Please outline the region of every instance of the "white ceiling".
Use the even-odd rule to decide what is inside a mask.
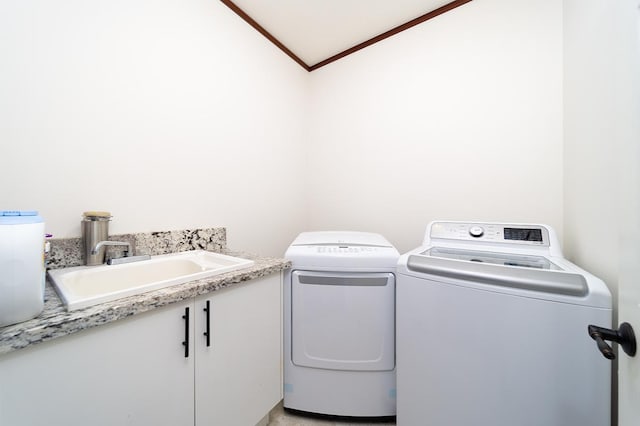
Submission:
[[[309,66],[311,66],[389,30],[421,16],[451,2],[451,0],[232,0],[235,4]]]

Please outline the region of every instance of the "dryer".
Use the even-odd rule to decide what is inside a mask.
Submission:
[[[602,281],[563,258],[558,240],[552,228],[544,225],[448,222],[432,222],[427,229],[423,245],[401,256],[398,265],[397,301],[397,353],[398,425],[458,426],[481,425],[504,426],[601,426],[610,424],[611,364],[593,348],[593,343],[587,332],[588,324],[594,324],[609,328],[612,320],[612,304],[610,292]]]
[[[288,248],[285,257],[292,262],[292,268],[284,273],[284,408],[325,415],[356,417],[383,417],[396,415],[395,360],[395,271],[399,253],[383,236],[373,233],[328,231],[301,233]]]

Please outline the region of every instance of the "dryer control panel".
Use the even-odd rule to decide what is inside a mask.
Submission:
[[[316,246],[316,253],[321,254],[359,254],[375,252],[381,248],[376,247],[366,246],[346,246],[327,245],[325,246]]]
[[[542,225],[512,224],[484,223],[448,222],[433,222],[427,232],[427,238],[432,239],[442,239],[468,241],[475,241],[493,243],[519,244],[539,246],[544,246],[548,247],[550,243],[549,232],[546,226]]]

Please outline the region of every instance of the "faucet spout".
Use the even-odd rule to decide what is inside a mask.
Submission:
[[[102,247],[107,246],[126,246],[125,257],[128,257],[131,251],[131,247],[130,243],[126,242],[112,241],[100,241],[92,248],[91,253],[92,255],[96,255]]]

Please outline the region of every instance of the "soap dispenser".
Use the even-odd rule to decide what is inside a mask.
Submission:
[[[105,247],[100,248],[97,253],[92,252],[99,242],[108,240],[108,229],[111,216],[110,212],[102,211],[88,211],[83,213],[81,224],[82,241],[83,249],[83,258],[85,265],[100,265],[104,263],[105,259]]]

